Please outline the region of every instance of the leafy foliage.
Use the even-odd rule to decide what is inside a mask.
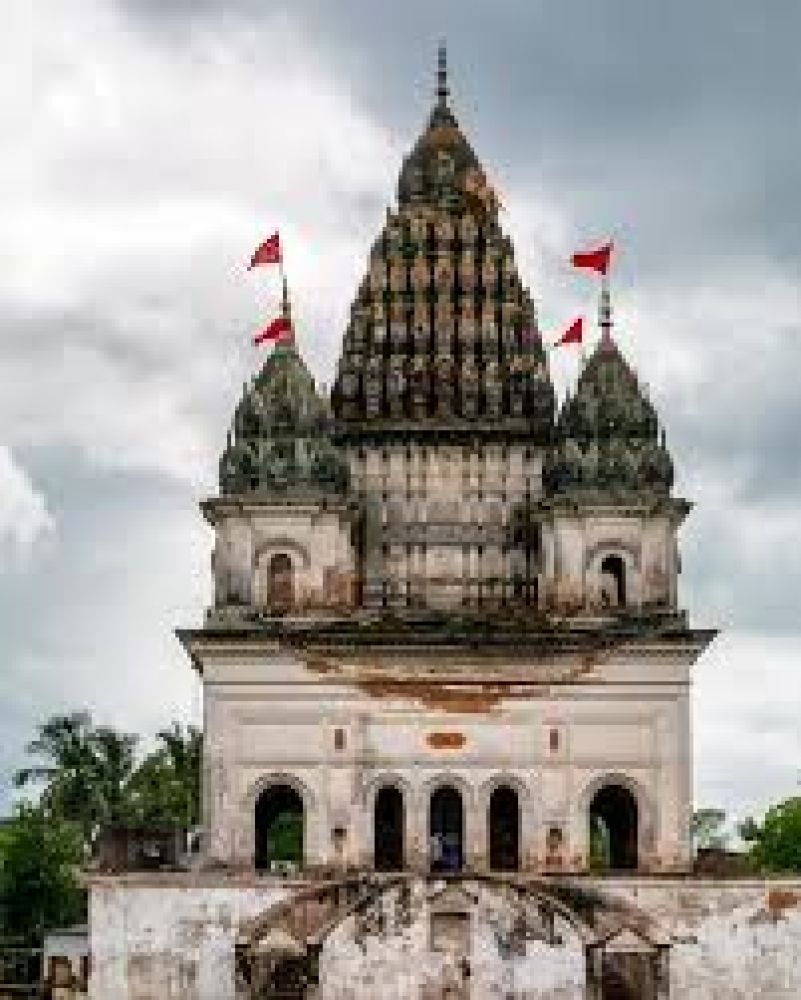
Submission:
[[[758,866],[768,872],[801,872],[801,796],[796,796],[779,803],[768,810],[761,824],[749,817],[740,827],[740,836],[751,845],[751,854]]]
[[[86,855],[80,825],[53,814],[45,805],[19,805],[13,819],[5,826],[0,861],[0,926],[5,935],[17,937],[34,945],[40,945],[45,932],[52,927],[69,925],[85,919],[85,895],[79,884],[78,874]]]
[[[179,826],[190,828],[199,824],[200,802],[200,780],[202,753],[202,732],[191,725],[184,728],[174,721],[169,729],[160,731],[156,736],[162,745],[145,758],[131,777],[127,787],[127,815],[130,823],[141,826]]]
[[[202,733],[196,728],[175,723],[157,734],[158,746],[137,765],[136,753],[139,737],[104,726],[94,726],[89,712],[82,711],[53,716],[39,726],[37,736],[26,748],[38,761],[17,771],[13,779],[18,787],[32,785],[41,789],[38,805],[21,805],[10,822],[0,829],[0,933],[39,942],[47,928],[77,922],[85,917],[85,894],[78,881],[78,872],[88,857],[99,830],[105,826],[123,824],[145,827],[193,827],[199,822]]]
[[[125,790],[135,764],[134,754],[138,737],[106,727],[94,727],[89,713],[83,711],[52,717],[39,726],[38,735],[27,747],[29,753],[44,759],[38,763],[18,770],[14,776],[15,784],[20,787],[33,783],[44,785],[40,801],[49,814],[79,824],[85,844],[90,844],[100,826],[123,820],[126,808]]]

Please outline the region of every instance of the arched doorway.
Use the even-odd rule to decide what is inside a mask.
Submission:
[[[602,602],[605,607],[617,608],[626,606],[626,578],[625,563],[620,555],[608,555],[601,562],[601,594]]]
[[[431,870],[438,872],[460,872],[464,864],[463,842],[464,821],[461,794],[452,786],[442,786],[431,795],[429,814],[429,849]]]
[[[490,798],[488,818],[489,834],[489,866],[492,871],[514,871],[520,868],[519,836],[520,832],[520,812],[517,793],[513,788],[504,785],[494,789]]]
[[[255,810],[255,865],[258,870],[269,870],[276,864],[289,863],[302,867],[304,856],[304,805],[300,794],[288,784],[274,784],[265,789],[257,800]]]
[[[635,797],[627,788],[617,784],[608,784],[599,789],[592,798],[589,814],[590,854],[591,867],[600,870],[635,870],[638,865],[638,809]]]
[[[393,786],[384,786],[376,794],[374,809],[374,864],[377,871],[402,871],[404,866],[404,808],[402,792]]]
[[[268,590],[270,607],[277,610],[285,610],[292,607],[294,600],[294,586],[292,561],[289,555],[282,553],[277,553],[271,557],[269,565],[269,579]]]

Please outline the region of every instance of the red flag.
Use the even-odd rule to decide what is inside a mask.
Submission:
[[[276,232],[263,242],[255,251],[252,256],[248,270],[260,265],[281,263],[282,257],[279,233]]]
[[[583,318],[579,317],[574,320],[572,324],[552,346],[556,347],[569,344],[578,343],[582,343],[583,337]]]
[[[611,240],[609,243],[597,249],[573,254],[572,259],[573,266],[579,268],[588,268],[594,270],[602,275],[606,275],[608,270],[613,244]]]
[[[258,346],[264,342],[275,341],[285,335],[290,334],[292,329],[290,321],[285,317],[281,316],[270,322],[266,328],[254,336],[254,345]]]

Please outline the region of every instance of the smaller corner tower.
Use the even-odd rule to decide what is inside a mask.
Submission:
[[[598,344],[581,373],[574,394],[566,399],[557,419],[553,442],[543,467],[543,496],[538,508],[543,529],[544,570],[541,607],[554,614],[653,612],[675,615],[677,611],[677,577],[679,569],[676,534],[691,505],[672,495],[673,465],[656,411],[612,335],[612,313],[608,288],[604,285],[601,294],[599,323],[602,333]]]
[[[335,606],[349,606],[353,599],[353,570],[350,513],[347,502],[348,470],[330,440],[330,413],[292,339],[277,344],[257,376],[244,387],[219,465],[220,496],[203,502],[203,512],[217,533],[213,557],[214,603],[208,614],[209,624],[234,624],[259,618],[264,613],[283,615]],[[288,316],[288,300],[284,292],[284,312]]]

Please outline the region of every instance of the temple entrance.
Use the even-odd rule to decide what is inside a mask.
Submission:
[[[294,600],[294,589],[292,561],[289,555],[281,552],[271,557],[269,567],[269,601],[270,607],[276,610],[286,610],[292,607]]]
[[[623,559],[617,555],[611,555],[604,558],[601,564],[601,596],[603,606],[611,608],[623,608],[626,604],[626,590],[625,567]]]
[[[520,868],[519,844],[520,812],[517,793],[509,786],[500,786],[493,791],[490,800],[488,821],[489,829],[489,866],[492,871],[514,871]]]
[[[401,871],[404,866],[404,809],[402,793],[396,787],[386,786],[381,788],[376,796],[374,808],[374,863],[376,871]]]
[[[463,866],[463,828],[464,822],[461,794],[451,786],[443,786],[436,790],[430,799],[429,826],[429,850],[431,870],[435,872],[460,872]]]
[[[258,870],[269,870],[286,865],[302,866],[304,849],[304,805],[300,795],[291,785],[277,784],[266,788],[257,799],[255,811],[255,865]]]
[[[603,787],[594,795],[590,805],[590,853],[591,867],[596,870],[635,870],[638,865],[638,810],[635,796],[622,785],[611,784]]]

